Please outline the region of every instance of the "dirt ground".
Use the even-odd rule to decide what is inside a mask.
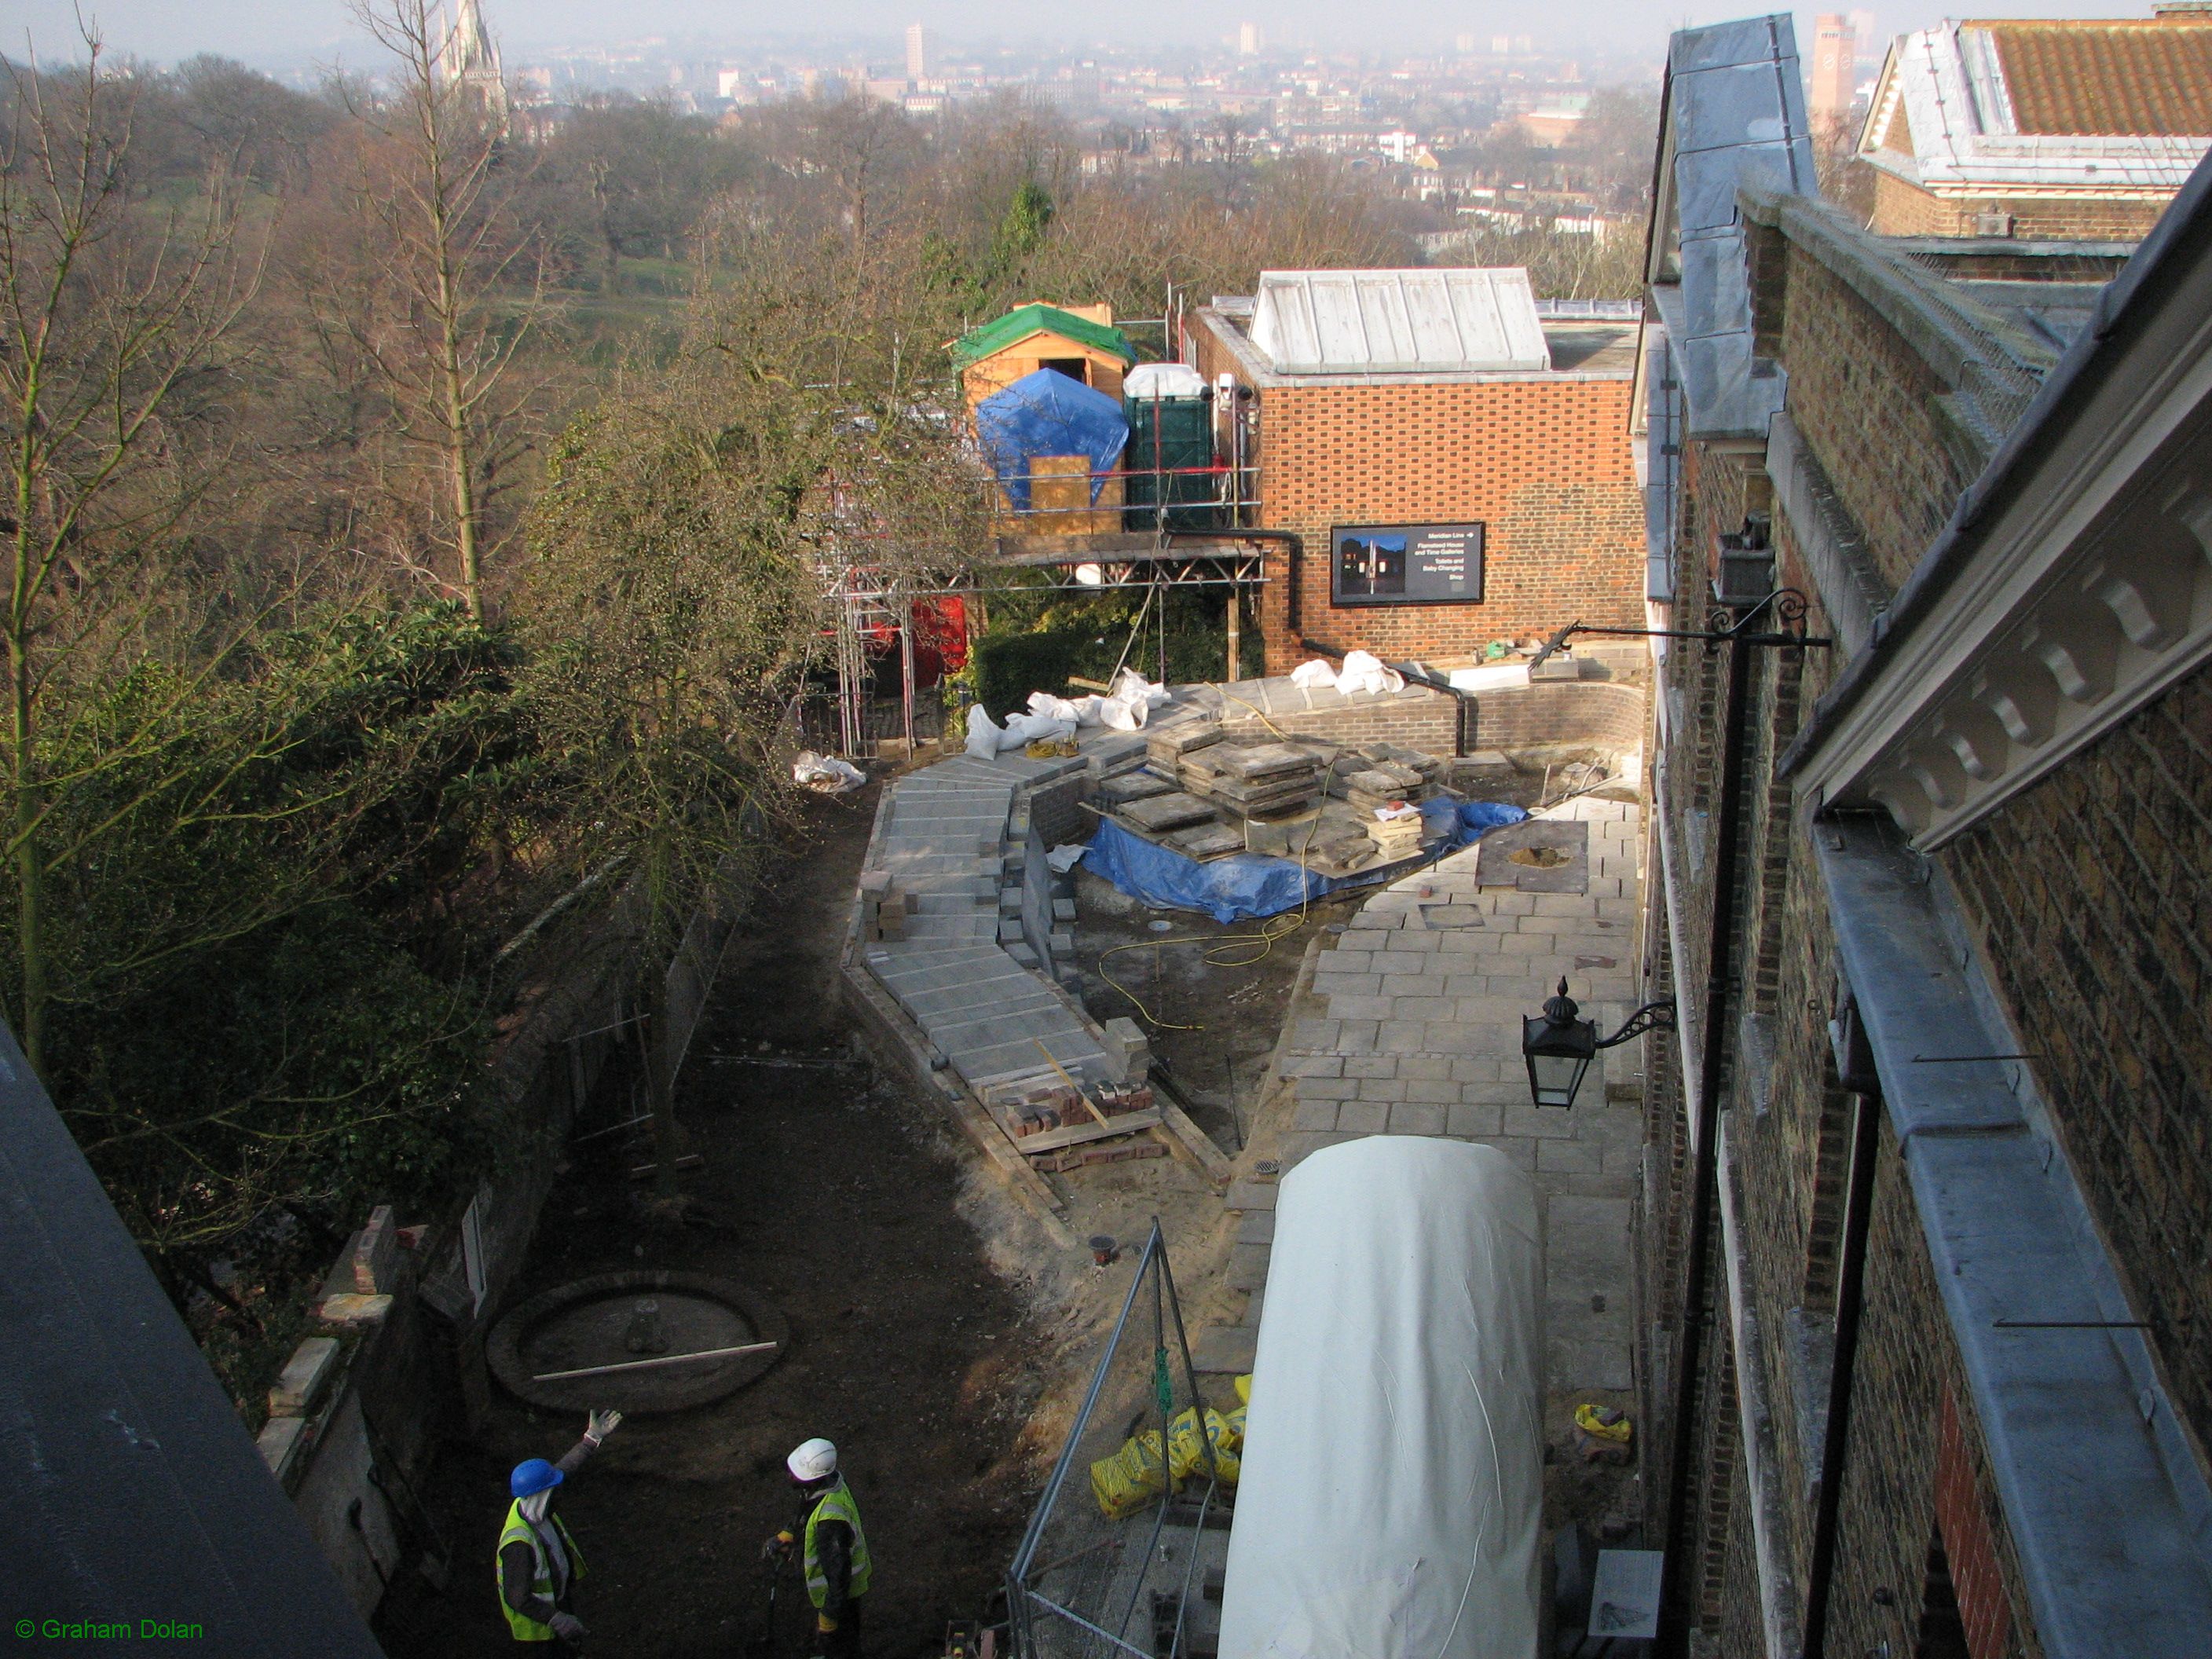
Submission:
[[[877,1571],[868,1608],[867,1651],[883,1656],[939,1652],[947,1619],[975,1616],[1012,1555],[1038,1480],[1039,1446],[1056,1451],[1041,1397],[1083,1361],[1067,1351],[1091,1326],[1089,1262],[1038,1262],[1035,1235],[931,1109],[860,1063],[799,1070],[714,1060],[714,1056],[852,1058],[836,980],[843,917],[877,802],[873,788],[812,805],[811,844],[793,861],[728,955],[682,1083],[678,1113],[707,1169],[685,1179],[695,1224],[653,1231],[639,1221],[621,1155],[581,1161],[553,1193],[520,1297],[582,1275],[647,1264],[736,1278],[777,1304],[793,1327],[789,1352],[764,1378],[710,1407],[628,1422],[562,1492],[562,1511],[591,1564],[577,1609],[591,1632],[586,1651],[661,1656],[730,1656],[757,1629],[766,1585],[757,1550],[793,1509],[782,1455],[809,1435],[838,1443],[866,1523]],[[427,1499],[455,1552],[450,1589],[441,1596],[410,1571],[387,1598],[379,1634],[397,1658],[513,1651],[491,1586],[494,1547],[511,1465],[529,1455],[559,1456],[580,1431],[499,1394],[480,1441],[451,1447],[428,1478]],[[780,1596],[781,1654],[802,1653],[811,1621],[789,1577]]]

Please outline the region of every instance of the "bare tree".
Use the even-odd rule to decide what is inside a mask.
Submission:
[[[356,113],[380,142],[367,148],[358,203],[375,236],[369,252],[386,288],[385,302],[356,315],[352,324],[388,387],[402,434],[435,454],[450,501],[450,536],[458,562],[459,592],[471,617],[483,617],[487,489],[515,455],[527,392],[512,374],[517,354],[541,317],[544,295],[532,244],[506,214],[506,157],[500,117],[468,83],[445,70],[451,33],[440,0],[354,0],[354,15],[392,57],[393,86],[387,100],[356,104]]]
[[[89,750],[73,732],[101,678],[143,652],[147,624],[176,597],[168,581],[182,556],[182,524],[221,461],[219,404],[227,341],[258,285],[258,260],[240,258],[233,202],[218,174],[186,206],[164,217],[130,201],[125,182],[131,135],[129,85],[102,72],[100,41],[88,34],[84,64],[59,82],[9,65],[15,116],[0,143],[0,452],[9,481],[5,529],[13,561],[3,616],[10,699],[4,741],[12,814],[6,842],[15,879],[22,1043],[34,1069],[44,1066],[53,974],[46,894],[57,862],[84,849],[55,843],[56,804],[131,769],[136,775],[117,810],[127,812],[166,786],[157,735],[228,654],[219,645],[161,696]]]

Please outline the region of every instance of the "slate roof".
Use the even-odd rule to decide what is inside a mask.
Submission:
[[[15,1617],[114,1622],[153,1619],[204,1626],[205,1651],[268,1659],[308,1654],[338,1659],[375,1659],[380,1651],[261,1455],[9,1033],[0,1030],[0,1569]]]
[[[1135,363],[1137,356],[1126,335],[1119,329],[1043,303],[1030,303],[1017,308],[962,337],[951,348],[955,368],[964,368],[1041,332],[1051,334]]]

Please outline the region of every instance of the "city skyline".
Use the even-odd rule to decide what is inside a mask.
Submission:
[[[876,0],[841,11],[837,28],[798,34],[778,27],[788,14],[764,5],[709,5],[703,0],[643,0],[623,9],[623,29],[605,27],[603,10],[578,0],[536,0],[527,6],[492,2],[486,20],[510,61],[533,54],[653,40],[796,50],[836,43],[841,51],[862,46],[890,63],[902,63],[907,29],[919,23],[937,51],[970,57],[980,52],[1078,52],[1086,46],[1238,48],[1243,26],[1253,27],[1266,53],[1297,51],[1304,41],[1320,50],[1451,52],[1456,39],[1529,36],[1537,51],[1557,56],[1659,56],[1673,27],[1756,12],[1756,6],[1704,3],[1685,7],[1680,17],[1626,0],[1573,0],[1545,8],[1420,4],[1395,8],[1389,28],[1309,0],[1259,7],[1235,0],[1194,7],[1151,3],[1116,11],[1110,24],[1081,33],[1036,30],[1032,12],[992,0],[956,5]],[[108,0],[87,10],[112,52],[164,64],[207,52],[272,70],[366,61],[371,56],[343,0],[234,0],[185,12],[166,0]],[[78,33],[72,0],[26,0],[1,49],[9,57],[73,57]],[[1944,9],[1887,3],[1869,9],[1875,27],[1860,36],[1860,52],[1876,60],[1893,34],[1940,21]],[[2011,0],[1992,9],[2008,16],[2148,16],[2150,5],[2099,0]],[[1819,7],[1795,11],[1801,52],[1810,52]]]

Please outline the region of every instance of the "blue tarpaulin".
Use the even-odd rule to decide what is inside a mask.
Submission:
[[[1030,511],[1030,462],[1037,456],[1084,456],[1094,476],[1114,468],[1127,441],[1128,426],[1121,402],[1054,370],[1039,368],[980,402],[975,411],[978,438],[1016,512]],[[1091,480],[1091,501],[1096,505],[1103,480],[1095,476]]]
[[[1423,814],[1431,832],[1449,818],[1449,830],[1420,856],[1343,878],[1323,877],[1287,859],[1246,853],[1202,862],[1140,838],[1110,818],[1101,818],[1083,866],[1151,908],[1201,911],[1219,923],[1273,915],[1330,893],[1391,879],[1476,839],[1486,830],[1528,817],[1522,808],[1495,803],[1458,803],[1441,799],[1423,804]]]

